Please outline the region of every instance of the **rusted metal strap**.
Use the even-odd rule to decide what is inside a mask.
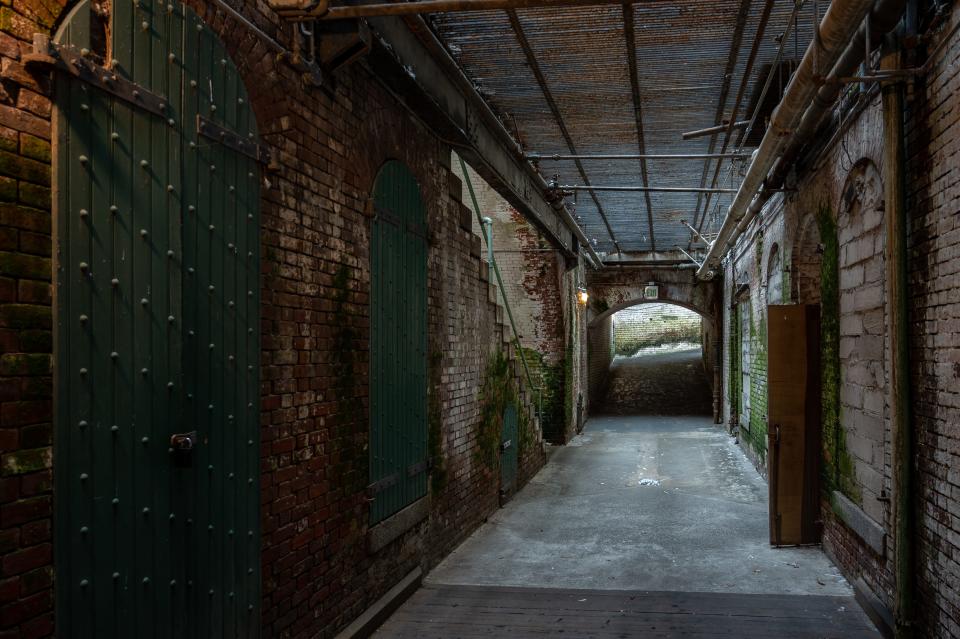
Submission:
[[[119,74],[114,70],[100,65],[88,58],[90,52],[71,46],[66,46],[50,42],[48,38],[41,33],[34,36],[34,52],[24,56],[24,64],[28,69],[53,70],[66,73],[135,107],[165,118],[169,116],[167,112],[167,99],[150,91]]]
[[[368,497],[373,497],[398,483],[400,479],[400,473],[398,472],[389,475],[367,486],[366,490]],[[432,459],[428,458],[408,466],[406,470],[406,477],[411,478],[429,470],[432,468]]]
[[[249,157],[263,164],[268,164],[270,160],[270,155],[267,149],[244,136],[198,114],[197,119],[197,133],[202,136],[215,141],[231,149]]]
[[[399,473],[393,473],[367,486],[366,492],[369,497],[372,497],[396,484],[399,480]]]
[[[432,467],[432,459],[428,458],[412,465],[407,468],[407,477],[413,477],[422,473],[428,470]]]
[[[428,233],[425,225],[404,221],[402,218],[386,207],[378,206],[376,210],[376,214],[377,218],[386,222],[401,230],[414,235],[424,240],[428,240]]]

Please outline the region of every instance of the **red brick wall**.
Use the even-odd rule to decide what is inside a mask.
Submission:
[[[543,389],[543,407],[542,430],[545,437],[553,443],[563,443],[576,433],[576,409],[580,383],[571,360],[576,359],[574,349],[568,347],[579,306],[568,303],[569,288],[578,285],[578,270],[568,268],[567,262],[522,215],[490,187],[476,172],[471,170],[470,174],[481,215],[491,218],[495,258],[503,278],[506,295],[512,309],[521,343],[526,350],[534,383]],[[473,232],[479,236],[482,232],[474,214]],[[459,161],[454,157],[453,171],[460,177]],[[468,190],[464,187],[462,196],[465,202],[470,203]],[[579,343],[582,337],[575,335],[571,338]],[[484,260],[488,253],[484,243]],[[574,409],[565,410],[568,403]]]
[[[960,428],[960,295],[960,166],[956,150],[960,136],[960,35],[955,35],[937,57],[929,74],[915,88],[906,119],[907,136],[909,261],[910,355],[912,371],[912,417],[919,474],[915,484],[918,544],[917,600],[925,636],[960,638]],[[960,19],[960,8],[955,3],[935,36],[928,42],[928,49],[937,45]]]
[[[497,507],[498,471],[478,462],[478,393],[489,357],[503,345],[502,330],[480,269],[478,245],[464,220],[458,182],[449,169],[450,150],[400,104],[362,63],[338,73],[334,93],[304,89],[298,72],[277,61],[275,54],[243,26],[198,0],[191,3],[222,36],[250,91],[262,138],[279,163],[262,194],[262,438],[262,497],[263,635],[268,636],[331,636],[415,566],[430,567],[468,535]],[[49,99],[18,62],[34,32],[50,32],[56,19],[40,0],[0,7],[0,53],[4,75],[0,95],[0,382],[0,487],[0,636],[43,636],[52,632],[51,466],[51,368]],[[419,179],[430,228],[428,319],[431,397],[435,398],[440,429],[440,466],[445,478],[430,497],[430,517],[377,553],[368,553],[367,468],[367,412],[370,194],[378,168],[391,157],[405,162]],[[251,0],[243,10],[282,42],[290,29],[278,30],[279,21]],[[521,478],[530,477],[544,460],[533,448],[524,457]],[[346,290],[334,287],[335,275],[346,270]],[[333,371],[352,370],[352,385]]]
[[[612,314],[588,327],[587,338],[588,355],[587,360],[587,376],[588,396],[585,400],[590,411],[597,407],[602,405],[606,391],[610,365],[613,359],[613,337]]]
[[[43,96],[46,89],[25,73],[18,60],[32,31],[48,29],[54,17],[38,1],[36,14],[20,5],[0,7],[0,55],[4,77],[0,89],[0,557],[0,636],[44,636],[53,628],[52,555],[52,420],[51,329],[50,100]]]

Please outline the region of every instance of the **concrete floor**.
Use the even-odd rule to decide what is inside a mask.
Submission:
[[[508,504],[447,558],[427,577],[427,583],[566,588],[787,594],[851,595],[850,587],[819,548],[772,548],[768,545],[766,484],[726,432],[702,416],[618,416],[591,418],[582,434],[565,447],[554,450],[546,467]]]

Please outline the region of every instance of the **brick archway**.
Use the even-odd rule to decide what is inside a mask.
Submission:
[[[721,314],[720,309],[721,297],[718,283],[697,280],[692,269],[617,268],[588,273],[587,284],[591,299],[591,309],[590,326],[596,326],[617,311],[642,303],[657,302],[675,304],[697,312],[711,323],[716,323]],[[651,283],[657,285],[658,293],[656,298],[645,297],[645,290]]]
[[[721,317],[722,289],[718,281],[699,281],[692,269],[664,268],[624,267],[607,269],[588,273],[586,285],[590,294],[588,328],[588,372],[590,396],[600,396],[604,387],[604,376],[610,360],[604,345],[610,337],[610,318],[618,311],[641,304],[656,303],[671,304],[697,312],[704,320],[704,363],[713,371],[714,421],[718,421],[721,378],[720,371],[722,335]],[[645,290],[651,283],[657,286],[657,298],[645,296]]]

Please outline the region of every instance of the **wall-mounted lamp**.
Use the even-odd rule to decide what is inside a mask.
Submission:
[[[577,296],[578,302],[582,305],[586,305],[589,299],[589,294],[586,288],[582,285],[578,287],[577,292]]]

